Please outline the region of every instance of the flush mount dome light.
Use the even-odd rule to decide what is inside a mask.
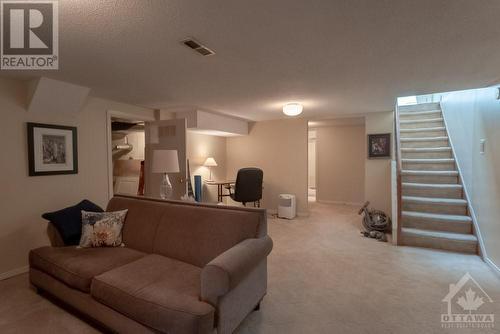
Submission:
[[[288,116],[296,116],[302,113],[303,107],[301,104],[297,103],[288,103],[283,106],[283,113]]]

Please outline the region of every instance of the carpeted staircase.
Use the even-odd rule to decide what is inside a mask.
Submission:
[[[400,147],[400,152],[402,166],[401,173],[402,205],[401,222],[402,226],[401,233],[402,244],[406,245],[441,249],[469,253],[477,253],[477,237],[473,235],[472,220],[468,213],[468,207],[467,202],[464,198],[463,190],[448,137],[439,103],[429,103],[399,107]]]

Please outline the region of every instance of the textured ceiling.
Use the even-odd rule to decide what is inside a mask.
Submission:
[[[154,108],[161,108],[189,106],[230,114],[253,120],[282,118],[281,107],[285,102],[298,101],[304,103],[304,116],[312,118],[390,110],[397,96],[479,87],[498,82],[500,77],[500,0],[332,0],[316,1],[300,0],[159,0],[155,1],[135,0],[108,1],[60,0],[60,71],[12,72],[2,71],[1,75],[22,77],[42,75],[91,87],[94,95]],[[217,52],[215,56],[203,57],[178,42],[191,35]]]

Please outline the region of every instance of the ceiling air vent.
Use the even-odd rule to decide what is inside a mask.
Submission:
[[[216,53],[205,46],[191,38],[189,38],[182,41],[183,44],[191,49],[192,49],[197,52],[203,56],[209,56],[214,54]]]

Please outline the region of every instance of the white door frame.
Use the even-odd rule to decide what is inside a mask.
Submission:
[[[108,180],[108,201],[112,198],[114,194],[113,183],[113,173],[112,150],[112,118],[119,118],[136,121],[144,121],[144,122],[156,120],[154,115],[148,116],[144,115],[140,115],[129,113],[113,110],[107,110],[107,158]]]

